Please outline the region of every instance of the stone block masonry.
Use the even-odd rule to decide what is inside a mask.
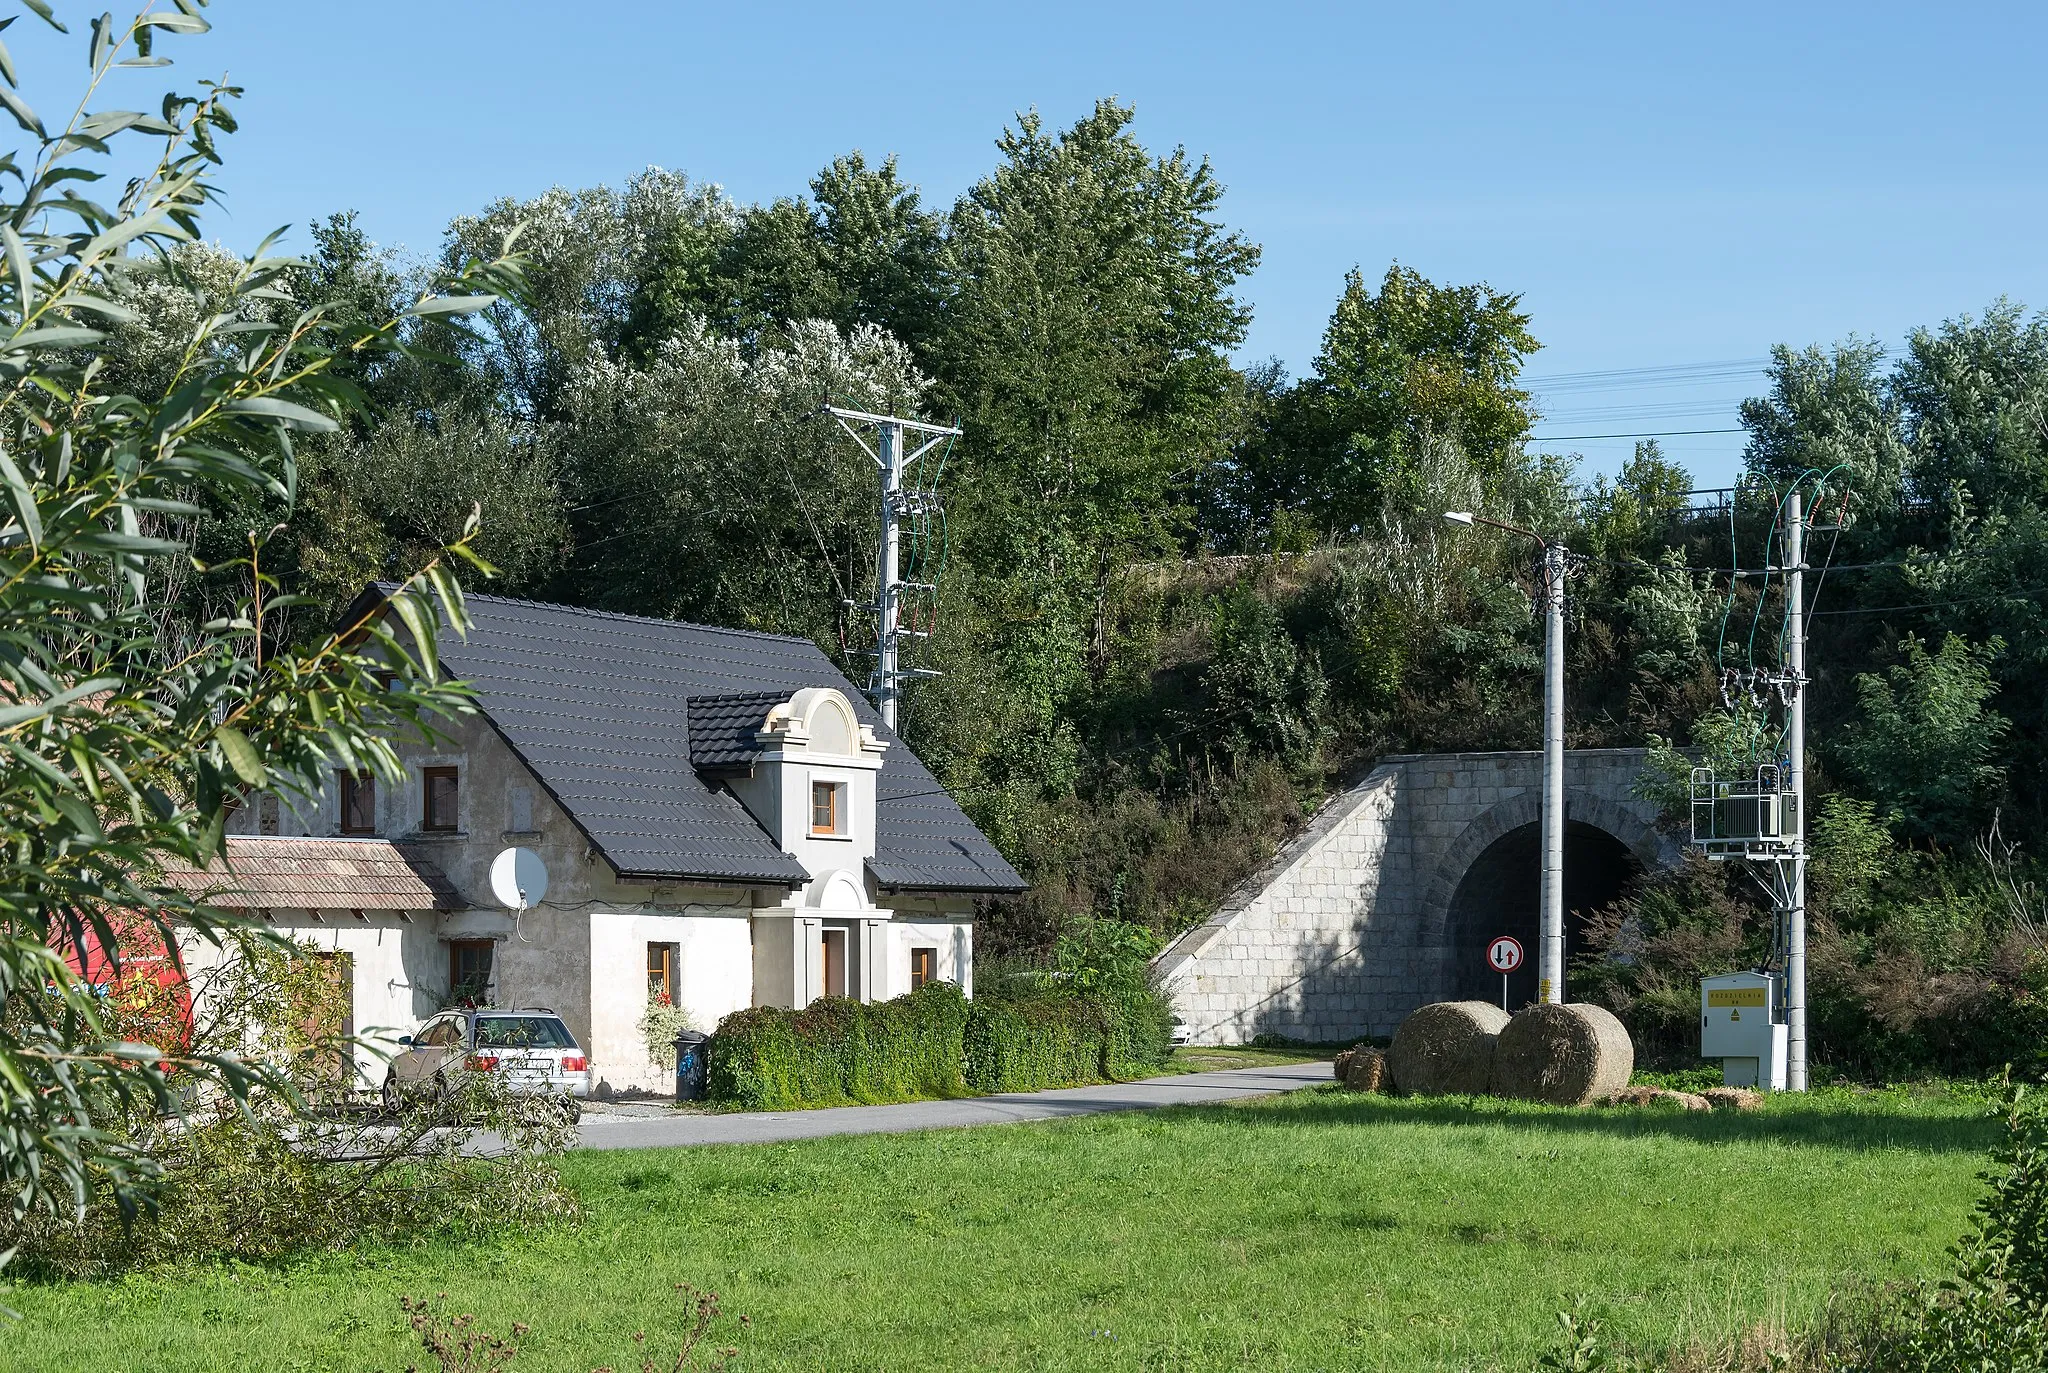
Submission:
[[[1264,1033],[1323,1043],[1388,1033],[1416,1006],[1452,997],[1459,982],[1459,958],[1480,956],[1450,917],[1460,882],[1487,848],[1540,819],[1542,758],[1538,751],[1388,757],[1358,785],[1329,799],[1296,837],[1232,894],[1210,920],[1178,937],[1154,964],[1191,1043],[1242,1043]],[[1567,820],[1611,835],[1647,869],[1676,861],[1677,845],[1656,830],[1656,807],[1634,795],[1645,753],[1639,749],[1571,750],[1566,764]]]

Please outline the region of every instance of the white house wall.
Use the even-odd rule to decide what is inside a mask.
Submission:
[[[594,910],[589,917],[589,981],[590,1029],[585,1046],[592,1059],[593,1084],[614,1089],[670,1090],[673,1084],[669,1074],[652,1063],[639,1027],[647,1005],[646,957],[648,944],[678,945],[678,999],[701,1029],[708,1031],[723,1017],[752,1003],[753,957],[749,910],[731,909],[714,914],[655,914],[644,909],[625,911]]]
[[[865,869],[874,848],[875,757],[797,757],[764,764],[732,786],[794,856],[814,873],[850,875],[857,909],[816,909],[805,902],[808,892],[770,886],[718,887],[621,881],[490,721],[479,715],[439,722],[440,741],[394,741],[407,775],[402,785],[377,784],[376,836],[405,843],[439,868],[466,903],[463,909],[411,915],[323,913],[323,919],[271,912],[296,938],[355,954],[355,1025],[407,1035],[449,1002],[451,940],[488,939],[494,944],[489,1000],[504,1006],[546,1006],[560,1014],[592,1061],[594,1083],[616,1089],[669,1089],[669,1076],[649,1063],[638,1025],[645,1008],[647,944],[678,945],[678,999],[707,1033],[722,1017],[751,1005],[803,1005],[822,990],[817,921],[879,921],[866,985],[879,998],[909,990],[911,948],[937,948],[938,975],[972,991],[972,898],[947,894],[877,893]],[[232,834],[331,838],[340,832],[338,787],[331,778],[319,796],[301,801],[255,798],[230,819]],[[516,845],[539,853],[550,876],[545,900],[516,915],[498,906],[489,889],[489,864],[501,850]],[[424,832],[423,768],[458,768],[457,830]],[[848,832],[842,837],[809,834],[810,781],[844,783]],[[357,1061],[368,1085],[382,1084],[383,1060],[366,1048]],[[807,921],[808,941],[793,941],[792,926]]]
[[[435,935],[432,915],[410,919],[394,914],[368,913],[359,918],[341,910],[321,913],[273,911],[271,926],[296,943],[316,951],[344,953],[352,959],[351,1017],[358,1044],[354,1056],[359,1085],[374,1088],[382,1084],[389,1055],[396,1050],[398,1036],[410,1034],[440,1007],[447,960],[445,947]],[[203,1023],[213,1009],[207,1004],[218,966],[232,954],[209,942],[188,934],[181,950],[195,995],[195,1017]]]
[[[911,955],[914,948],[937,949],[935,978],[959,985],[965,994],[972,996],[972,921],[905,921],[900,919],[894,923],[893,947],[890,952],[889,985],[899,995],[911,988]]]

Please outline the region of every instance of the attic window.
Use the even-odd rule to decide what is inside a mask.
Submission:
[[[830,836],[843,834],[842,782],[813,781],[812,785],[811,832],[814,836]]]
[[[423,768],[423,820],[421,828],[428,831],[453,832],[458,829],[458,768],[450,766]]]

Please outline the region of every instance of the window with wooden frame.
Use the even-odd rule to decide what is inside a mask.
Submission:
[[[811,791],[811,833],[815,836],[835,836],[843,833],[843,784],[829,781],[813,781]]]
[[[910,986],[913,992],[936,980],[937,948],[913,948],[910,953]]]
[[[671,1006],[677,1004],[677,969],[679,946],[673,943],[648,943],[647,948],[646,968],[647,978],[647,993],[649,1001]]]
[[[423,768],[423,790],[422,831],[453,832],[458,829],[458,768],[450,765]]]
[[[376,799],[374,778],[368,774],[354,774],[338,771],[339,819],[339,832],[344,835],[373,835],[376,831]]]
[[[450,942],[450,1001],[459,1004],[477,1004],[487,999],[491,979],[493,944],[488,940],[459,940]]]

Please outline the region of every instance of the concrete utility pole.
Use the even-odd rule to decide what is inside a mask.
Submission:
[[[939,674],[929,669],[902,666],[902,640],[927,634],[903,623],[904,591],[909,590],[936,591],[929,583],[905,583],[900,572],[901,528],[905,518],[924,519],[938,508],[935,491],[905,491],[905,471],[941,443],[962,433],[961,429],[827,405],[821,408],[875,460],[880,474],[880,531],[876,562],[877,594],[871,609],[877,615],[876,663],[868,688],[888,729],[897,728],[905,682]],[[922,440],[917,448],[906,453],[906,435]]]
[[[1565,944],[1563,878],[1565,826],[1564,745],[1564,624],[1566,551],[1561,544],[1544,543],[1543,586],[1546,620],[1544,707],[1544,791],[1542,807],[1543,845],[1538,1001],[1544,1003],[1560,1003],[1564,1000]]]
[[[1538,1002],[1552,1004],[1564,1001],[1565,933],[1563,887],[1565,820],[1564,748],[1564,618],[1566,581],[1569,574],[1569,553],[1563,544],[1547,540],[1530,530],[1466,512],[1445,512],[1444,519],[1458,525],[1484,524],[1534,540],[1544,553],[1540,576],[1546,628],[1544,694],[1542,832],[1538,958]]]
[[[883,721],[892,731],[897,727],[901,686],[898,676],[900,608],[899,565],[903,430],[900,422],[892,421],[875,425],[878,458],[881,469],[880,522],[877,564],[877,609],[879,625],[875,675],[875,697]]]
[[[1807,1090],[1806,905],[1805,684],[1806,617],[1803,586],[1805,526],[1802,497],[1796,488],[1787,499],[1788,525],[1785,538],[1788,606],[1787,674],[1789,678],[1788,735],[1790,785],[1795,813],[1791,836],[1791,872],[1788,886],[1786,1006],[1787,1022],[1786,1085],[1792,1091]]]

